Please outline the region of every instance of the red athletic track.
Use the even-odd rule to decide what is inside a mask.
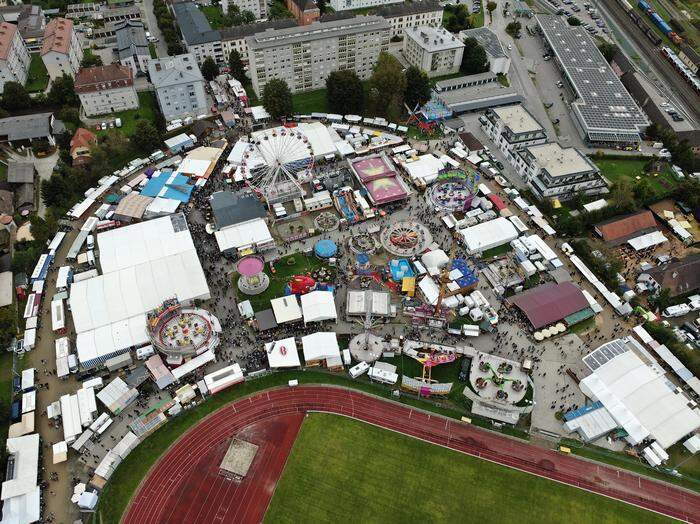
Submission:
[[[125,524],[188,522],[261,522],[305,412],[319,411],[343,415],[447,447],[468,454],[637,505],[684,521],[700,523],[700,496],[681,488],[647,479],[638,475],[541,448],[466,424],[427,413],[352,390],[323,386],[302,386],[293,388],[270,390],[236,401],[217,411],[192,428],[165,453],[149,472],[132,501],[123,520]],[[274,420],[285,420],[283,435],[278,435],[271,447],[261,448],[246,479],[240,484],[217,477],[215,472],[230,438],[255,424],[264,423],[261,427]],[[207,484],[202,483],[203,475],[213,480]],[[207,467],[212,468],[207,476],[201,472]],[[203,463],[203,455],[207,456],[208,465]]]

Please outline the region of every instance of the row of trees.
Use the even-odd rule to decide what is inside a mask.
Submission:
[[[160,30],[167,45],[168,55],[177,55],[184,52],[183,48],[180,42],[178,30],[171,13],[164,0],[153,0],[153,10]]]
[[[366,86],[352,70],[333,71],[326,80],[326,89],[327,105],[330,111],[339,114],[370,114],[384,117],[393,121],[398,121],[404,112],[404,104],[411,108],[430,100],[431,88],[430,81],[425,73],[413,65],[405,70],[394,56],[387,53],[381,53],[379,57],[373,73]],[[286,82],[278,78],[267,83],[262,94],[262,103],[268,113],[275,119],[290,115],[294,112],[292,94]]]
[[[673,163],[688,172],[697,172],[699,165],[692,148],[686,140],[679,140],[677,135],[670,129],[661,126],[656,123],[652,123],[646,130],[646,134],[649,139],[663,142],[664,147],[668,149],[672,156]]]
[[[65,74],[55,79],[48,94],[41,93],[33,97],[31,97],[22,84],[15,82],[9,82],[5,83],[0,102],[1,108],[6,112],[21,112],[35,107],[38,108],[47,106],[55,108],[60,107],[70,107],[77,108],[80,106],[79,99],[75,91],[73,78]]]

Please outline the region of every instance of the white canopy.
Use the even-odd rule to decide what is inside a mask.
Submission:
[[[252,247],[263,244],[272,242],[273,239],[265,220],[261,218],[259,218],[240,224],[234,225],[215,232],[215,237],[220,251],[223,252],[232,249],[238,249],[249,246]]]
[[[305,324],[311,322],[316,322],[326,320],[336,320],[337,316],[333,294],[331,291],[320,291],[316,290],[301,296],[301,305]]]
[[[417,160],[410,162],[406,162],[402,165],[412,180],[422,179],[428,184],[432,183],[437,178],[439,171],[445,167],[443,162],[432,154],[427,154],[420,156]]]
[[[335,332],[317,332],[312,334],[302,337],[302,342],[304,358],[307,363],[334,357],[340,358],[340,351]]]
[[[636,251],[643,250],[666,242],[669,240],[659,231],[653,231],[653,232],[633,238],[626,242]]]
[[[296,342],[294,337],[290,337],[265,344],[265,351],[266,351],[270,368],[279,368],[296,367],[300,366],[299,356]]]
[[[290,295],[269,300],[277,323],[279,324],[296,321],[302,319],[302,312],[297,299],[296,295]]]
[[[515,227],[507,218],[499,217],[499,218],[472,226],[459,231],[469,254],[474,254],[498,247],[511,241],[519,237],[519,235]]]
[[[67,445],[65,441],[60,441],[52,445],[53,457],[53,464],[64,462],[67,460],[67,456],[68,450]]]

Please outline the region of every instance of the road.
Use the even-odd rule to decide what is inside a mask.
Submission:
[[[162,34],[158,26],[156,18],[153,9],[153,0],[142,0],[141,8],[145,16],[146,24],[151,35],[159,39],[156,45],[156,49],[158,57],[163,57],[168,56],[167,46],[165,42]]]

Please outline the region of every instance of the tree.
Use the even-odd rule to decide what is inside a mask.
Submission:
[[[81,123],[80,121],[79,110],[74,107],[65,106],[58,113],[58,118],[62,121],[71,123],[79,127]]]
[[[230,53],[228,62],[231,75],[237,80],[243,84],[247,84],[249,81],[246,75],[244,65],[242,61],[240,53],[235,49]]]
[[[51,105],[58,106],[68,106],[79,107],[80,105],[79,99],[74,88],[74,81],[72,77],[64,73],[61,77],[57,77],[53,82],[50,90],[48,94],[48,101]]]
[[[615,208],[617,208],[619,212],[623,213],[629,211],[635,207],[634,189],[628,179],[620,179],[614,186],[611,192],[611,199]]]
[[[494,1],[488,1],[486,5],[488,11],[490,15],[491,16],[492,16],[492,12],[497,8],[497,3]]]
[[[662,288],[655,294],[648,299],[649,304],[651,307],[661,311],[665,309],[671,305],[671,294],[669,288]]]
[[[637,182],[633,189],[634,196],[637,201],[642,204],[646,204],[651,203],[656,195],[656,191],[654,189],[651,185],[648,179],[644,178]]]
[[[325,14],[327,9],[327,0],[316,0],[316,4],[318,8],[321,15]]]
[[[272,79],[264,87],[262,95],[262,105],[274,120],[289,115],[293,112],[293,105],[291,92],[286,82],[280,79]]]
[[[394,121],[399,120],[403,110],[404,95],[406,88],[406,78],[403,73],[401,63],[392,55],[382,51],[379,56],[372,75],[369,81],[369,98],[371,113],[382,116]]]
[[[460,67],[460,71],[468,75],[483,73],[489,71],[489,62],[486,53],[484,49],[475,38],[471,37],[464,40],[465,47],[464,48],[462,60]]]
[[[345,114],[363,114],[364,94],[363,86],[361,81],[354,71],[350,70],[332,71],[326,81],[326,93],[328,106],[334,113]]]
[[[285,6],[284,2],[280,1],[273,1],[273,2],[269,10],[268,17],[269,20],[288,18],[293,18],[294,16]]]
[[[147,153],[153,152],[153,151],[162,147],[162,138],[159,131],[156,128],[150,121],[144,120],[140,120],[136,125],[134,132],[130,138],[133,147],[138,150]]]
[[[572,16],[568,18],[567,21],[570,26],[581,26],[581,20],[578,18],[574,16]]]
[[[9,111],[14,111],[27,109],[31,107],[32,101],[29,95],[25,89],[20,83],[14,82],[6,82],[4,85],[4,90],[2,94],[2,104],[4,108]]]
[[[219,74],[219,70],[218,66],[212,57],[207,56],[202,64],[201,69],[202,76],[208,81],[212,80]]]
[[[598,45],[599,50],[606,60],[607,62],[611,62],[614,56],[618,49],[616,45],[613,43],[605,41],[601,41]]]
[[[458,33],[458,32],[472,27],[470,15],[468,8],[466,4],[460,4],[456,5],[448,4],[444,8],[444,19],[443,24],[447,30],[453,33]]]
[[[90,49],[86,49],[83,58],[81,62],[81,67],[86,68],[98,66],[102,66],[103,64],[102,58],[98,55],[94,54]]]
[[[522,27],[521,23],[518,21],[511,21],[506,27],[506,31],[511,37],[515,39],[520,38],[520,34]]]
[[[426,73],[415,66],[411,66],[406,70],[405,75],[406,80],[405,101],[410,108],[414,108],[417,104],[422,105],[426,103],[430,99],[431,93],[431,87],[429,79]]]

